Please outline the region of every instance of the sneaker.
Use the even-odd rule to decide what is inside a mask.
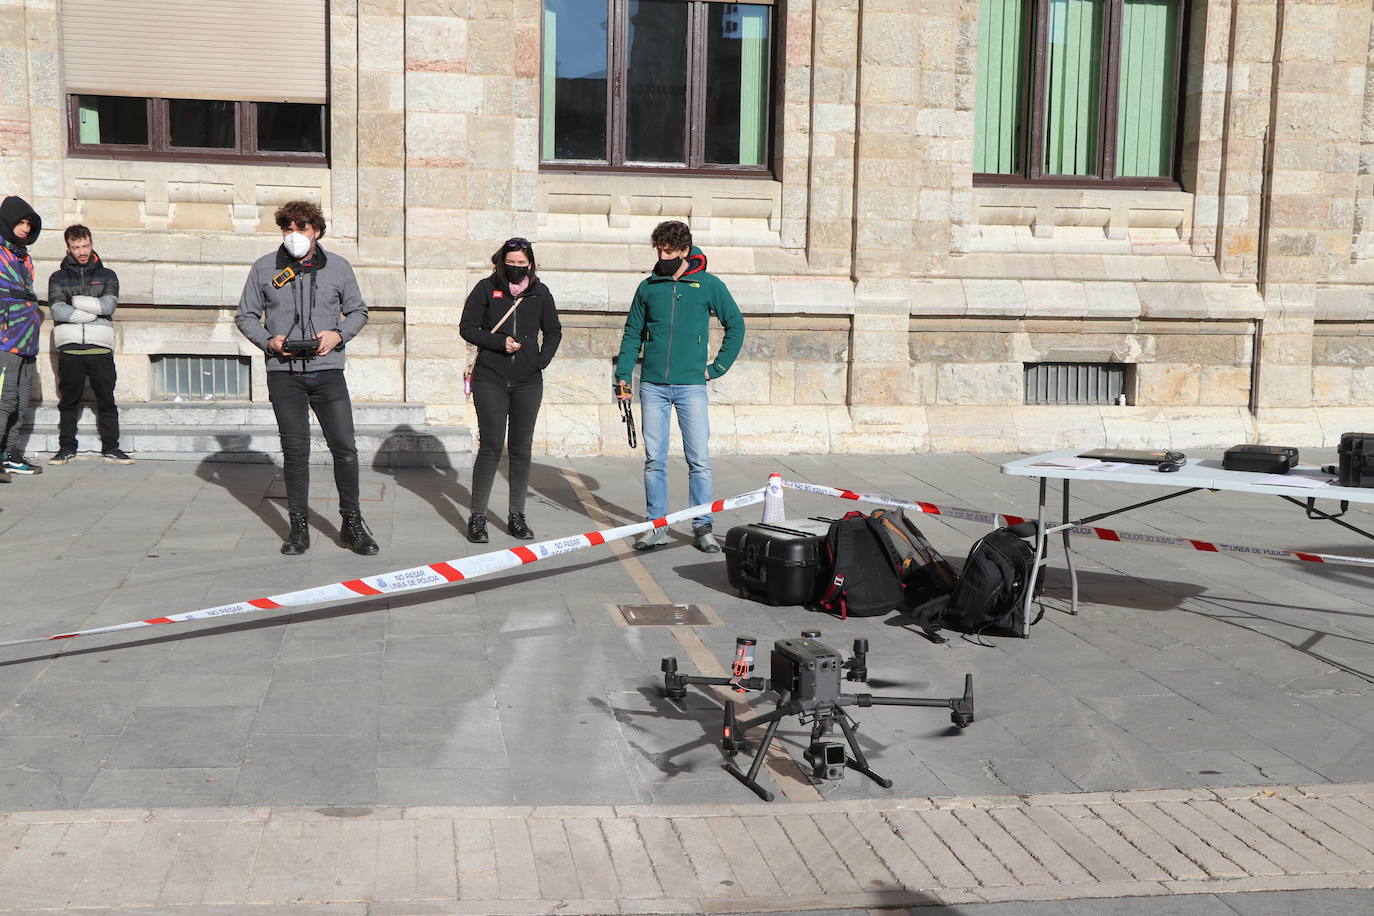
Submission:
[[[77,458],[77,452],[73,449],[62,448],[49,459],[49,465],[62,465],[71,462]]]
[[[11,474],[30,475],[42,474],[42,468],[31,463],[22,456],[12,456],[6,454],[2,464],[3,470]]]
[[[722,550],[712,531],[712,526],[709,524],[693,529],[693,544],[699,550],[706,553],[718,553]]]
[[[118,448],[103,450],[102,458],[108,462],[124,465],[128,465],[134,463],[134,459],[126,453]]]
[[[633,548],[637,550],[650,550],[658,546],[667,542],[668,537],[667,527],[660,527],[644,533],[632,544]]]

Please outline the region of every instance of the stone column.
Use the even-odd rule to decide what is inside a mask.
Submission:
[[[854,220],[856,105],[859,15],[859,0],[814,0],[811,112],[811,135],[807,253],[811,269],[825,273],[851,273]]]
[[[0,71],[5,75],[0,90],[0,195],[16,194],[25,198],[44,219],[49,230],[39,242],[40,250],[48,250],[53,227],[60,237],[63,215],[63,161],[65,154],[64,104],[58,71],[58,23],[54,0],[0,0]]]
[[[911,49],[929,47],[921,38],[931,19],[904,0],[862,0],[855,70],[858,82],[853,225],[853,269],[856,281],[856,300],[850,344],[850,419],[858,427],[907,423],[912,388],[908,344],[910,276],[923,270],[929,259],[913,236],[923,217],[948,222],[948,187],[939,187],[929,194],[923,189],[918,122],[923,113],[938,109],[952,110],[953,80],[934,78],[930,87],[938,98],[924,98],[920,71]],[[889,427],[876,436],[858,434],[855,445],[897,432]]]
[[[474,62],[468,15],[451,12],[455,4],[422,0],[407,0],[405,28],[405,132],[406,388],[407,400],[427,404],[427,417],[431,423],[455,423],[461,417],[463,406],[461,378],[465,349],[457,330],[467,277],[465,262],[468,236],[470,113],[480,108],[482,82],[471,74]]]
[[[1221,167],[1215,182],[1209,177],[1198,190],[1205,201],[1215,193],[1215,220],[1205,209],[1195,217],[1199,225],[1215,225],[1215,257],[1222,276],[1251,281],[1257,277],[1260,244],[1266,131],[1271,125],[1271,89],[1275,46],[1276,0],[1233,0],[1229,21],[1208,9],[1207,34],[1227,28],[1231,46],[1225,112],[1219,124],[1200,125],[1199,166],[1206,164],[1206,155],[1220,143]],[[1204,89],[1208,77],[1218,75],[1204,67]]]
[[[358,250],[360,263],[404,266],[405,213],[404,208],[405,165],[404,20],[405,0],[358,0],[357,83]],[[368,289],[371,305],[403,305],[403,289]]]
[[[1350,261],[1365,71],[1370,12],[1366,0],[1340,0],[1327,4],[1281,0],[1273,85],[1269,197],[1262,255],[1261,279],[1266,311],[1257,402],[1261,408],[1306,407],[1313,393],[1312,340],[1317,282],[1342,276]]]

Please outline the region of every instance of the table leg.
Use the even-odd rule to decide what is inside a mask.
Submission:
[[[1048,536],[1045,531],[1045,513],[1047,497],[1047,478],[1040,477],[1039,485],[1034,564],[1032,576],[1040,576],[1041,564],[1045,561]],[[1034,600],[1034,588],[1027,588],[1024,600],[1021,638],[1029,638],[1029,630],[1031,618],[1031,610]]]
[[[1062,530],[1063,547],[1071,585],[1071,596],[1070,611],[1071,615],[1078,615],[1078,579],[1070,542],[1070,529],[1066,527]],[[1063,503],[1062,524],[1069,525],[1072,517],[1070,511],[1070,494],[1071,480],[1063,479]]]

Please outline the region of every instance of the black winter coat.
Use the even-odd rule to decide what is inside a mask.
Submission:
[[[508,384],[518,384],[539,375],[554,357],[563,335],[552,294],[542,282],[534,280],[522,295],[516,309],[496,332],[491,330],[511,306],[512,300],[508,285],[487,277],[477,283],[466,300],[460,321],[460,336],[479,349],[474,372],[475,377],[497,378]],[[522,345],[520,350],[507,355],[505,345],[506,338],[513,338]]]

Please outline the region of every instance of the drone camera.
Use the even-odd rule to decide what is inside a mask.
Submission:
[[[824,780],[843,779],[846,765],[846,749],[843,743],[835,741],[813,741],[803,753],[803,757],[810,766],[813,778]]]

